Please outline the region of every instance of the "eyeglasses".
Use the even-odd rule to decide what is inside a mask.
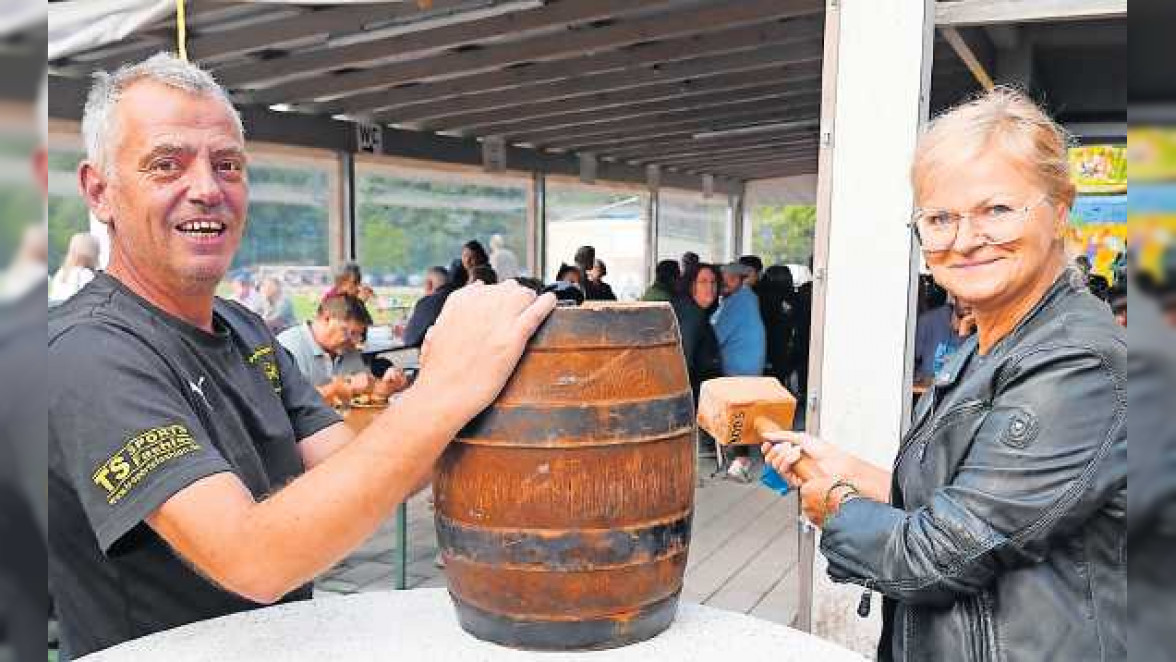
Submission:
[[[961,223],[965,220],[970,220],[974,231],[983,237],[985,244],[1003,244],[1019,238],[1023,231],[1023,223],[1032,210],[1050,199],[1048,194],[1032,204],[1021,207],[1012,207],[1002,204],[994,204],[968,212],[957,212],[943,209],[917,208],[912,215],[911,226],[923,250],[929,252],[941,252],[949,250],[955,243]]]

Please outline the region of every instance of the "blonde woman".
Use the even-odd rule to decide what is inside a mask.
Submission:
[[[878,468],[841,450],[834,443],[800,435],[779,435],[784,442],[764,449],[769,462],[799,490],[804,511],[823,531],[820,544],[833,580],[864,585],[863,610],[873,590],[884,595],[884,627],[878,655],[884,660],[1120,660],[1126,657],[1124,622],[1126,596],[1125,531],[1126,463],[1125,337],[1106,307],[1078,284],[1068,269],[1064,245],[1068,211],[1076,193],[1067,171],[1067,142],[1062,131],[1028,99],[1013,90],[997,89],[942,116],[930,126],[917,148],[912,171],[916,209],[911,223],[936,282],[973,308],[977,331],[939,372],[891,469]],[[816,459],[823,475],[803,482],[791,469],[802,454]]]
[[[99,246],[95,237],[87,233],[79,233],[71,236],[66,255],[61,266],[50,281],[49,298],[50,303],[61,303],[74,295],[93,279],[98,268],[99,254]]]

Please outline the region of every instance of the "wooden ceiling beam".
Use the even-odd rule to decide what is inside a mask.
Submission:
[[[778,142],[736,147],[726,147],[716,146],[711,150],[648,156],[626,160],[632,163],[642,165],[651,163],[664,164],[675,164],[684,162],[701,161],[730,157],[735,158],[774,153],[796,149],[804,149],[817,146],[817,137],[805,137],[784,142]],[[611,153],[606,155],[615,158]]]
[[[506,135],[547,128],[566,127],[608,121],[617,121],[638,118],[662,112],[696,110],[725,105],[737,100],[741,101],[819,97],[820,82],[799,84],[783,81],[780,72],[763,72],[757,85],[702,94],[684,93],[669,98],[646,102],[619,103],[609,107],[591,107],[563,114],[523,119],[512,119],[501,116],[498,121],[478,124],[464,124],[445,122],[430,122],[417,126],[422,130],[452,130],[468,135]],[[518,111],[526,112],[524,105]]]
[[[359,31],[368,23],[421,13],[414,3],[403,3],[395,5],[349,5],[317,11],[300,12],[292,16],[275,10],[272,19],[220,31],[202,33],[199,26],[189,24],[188,55],[192,59],[203,64],[213,61],[224,61],[257,51],[281,48],[289,44],[319,37],[324,41],[331,34]],[[160,49],[160,44],[152,43],[135,50],[120,53],[87,63],[90,70],[111,70],[125,63],[144,59]],[[469,0],[446,0],[446,4],[456,5]],[[170,31],[175,28],[169,25],[166,29]]]
[[[525,11],[405,32],[387,37],[344,46],[328,47],[267,60],[252,60],[223,67],[217,70],[217,75],[224,85],[235,88],[259,87],[275,81],[309,77],[348,67],[365,67],[400,59],[409,59],[458,47],[500,39],[508,35],[520,36],[560,29],[567,25],[604,19],[641,8],[640,4],[618,0],[588,0],[577,2],[561,2]],[[404,3],[415,8],[416,3]]]
[[[718,30],[730,26],[811,14],[823,10],[823,2],[816,0],[796,0],[784,3],[779,0],[742,0],[737,3],[718,3],[712,6],[618,21],[611,25],[574,30],[486,46],[470,51],[454,52],[376,66],[366,69],[281,84],[250,93],[252,103],[289,103],[302,100],[327,99],[410,83],[453,76],[467,76],[516,64],[572,57],[596,50],[613,49],[658,39]]]
[[[798,40],[821,41],[821,22],[815,17],[787,20],[781,26],[786,34],[777,41],[772,40],[777,28],[770,24],[753,27],[750,31],[761,36],[760,41],[747,36],[748,29],[740,28],[694,37],[673,39],[561,60],[535,63],[472,76],[466,76],[350,96],[326,102],[300,105],[307,112],[326,114],[377,115],[391,122],[418,121],[452,114],[478,112],[519,105],[520,101],[535,103],[635,86],[616,82],[626,69],[643,79],[637,84],[669,83],[784,64],[790,55],[787,51],[777,53],[781,61],[773,62],[747,55]],[[558,88],[554,93],[543,95],[545,89]],[[656,76],[663,69],[669,70],[665,75]],[[819,76],[819,68],[812,68]]]
[[[815,139],[817,132],[815,127],[808,131],[795,131],[787,133],[772,133],[767,135],[735,136],[723,139],[700,140],[689,136],[664,140],[654,140],[646,143],[616,148],[608,153],[622,158],[637,159],[644,157],[703,152],[718,148],[754,146],[768,143]]]
[[[776,144],[789,144],[816,140],[816,130],[807,133],[787,134],[763,137],[752,136],[722,140],[699,141],[692,138],[666,143],[646,144],[605,152],[610,156],[637,162],[642,162],[660,158],[667,158],[712,153],[716,150],[724,150],[752,148]]]
[[[717,173],[729,178],[744,181],[813,174],[818,173],[818,163],[815,159],[810,162],[802,162],[785,164],[757,166],[730,169]]]
[[[572,133],[557,131],[516,136],[512,143],[581,150],[585,144],[611,143],[640,138],[645,135],[656,135],[660,132],[692,134],[715,129],[716,125],[739,124],[752,124],[806,118],[817,115],[820,104],[804,105],[773,104],[771,108],[762,108],[763,104],[733,105],[714,112],[696,113],[688,117],[670,117],[670,114],[620,126],[614,125],[590,128]]]
[[[589,113],[560,121],[522,123],[517,130],[497,130],[480,135],[503,135],[508,142],[523,142],[531,144],[542,144],[554,137],[591,135],[603,131],[614,131],[619,127],[635,129],[703,118],[737,116],[747,111],[761,111],[773,107],[805,107],[820,103],[820,91],[798,94],[778,85],[755,93],[749,92],[702,104],[663,105],[661,109],[646,110],[621,108],[608,112]]]
[[[573,78],[608,70],[637,70],[662,66],[666,63],[731,53],[746,52],[775,45],[818,41],[820,33],[820,22],[812,19],[799,19],[740,28],[704,35],[670,40],[567,60],[539,64],[525,68],[535,82]],[[594,92],[591,96],[563,97],[521,106],[514,104],[504,106],[490,105],[482,98],[477,106],[460,97],[449,100],[455,103],[422,105],[416,108],[401,108],[395,113],[402,121],[435,122],[440,125],[473,127],[503,120],[521,120],[678,97],[684,94],[715,92],[751,86],[782,78],[784,72],[756,72],[736,71],[731,75],[673,81],[636,89]],[[819,71],[795,71],[798,78],[819,78]],[[783,70],[785,63],[781,62],[778,69]],[[481,87],[485,81],[477,80]],[[775,74],[777,78],[764,77]]]
[[[692,160],[688,161],[664,162],[659,162],[659,165],[692,171],[708,171],[717,169],[759,165],[770,163],[812,159],[817,159],[817,149],[815,145],[805,150],[779,151],[773,154],[754,154],[749,156]]]
[[[546,148],[566,150],[576,149],[600,153],[610,153],[639,146],[646,146],[662,142],[694,141],[693,136],[701,132],[699,128],[685,127],[653,130],[639,134],[626,136],[614,136],[586,141],[575,141],[567,143],[553,143]],[[815,112],[810,117],[793,117],[788,119],[811,120],[814,124],[813,128],[804,128],[786,127],[778,129],[766,129],[755,134],[766,139],[770,136],[809,135],[815,134],[818,117]],[[746,122],[747,125],[768,125],[775,124],[779,118],[757,122]],[[698,144],[707,144],[710,140],[697,140]],[[717,143],[721,139],[711,139]],[[704,129],[712,129],[715,127],[704,127]]]
[[[522,82],[520,87],[466,95],[453,99],[437,99],[375,113],[373,119],[378,122],[398,123],[416,119],[423,115],[435,116],[440,112],[457,112],[482,108],[505,108],[561,99],[580,98],[603,92],[615,92],[689,80],[693,81],[753,71],[774,71],[785,65],[785,76],[789,75],[788,66],[809,76],[816,70],[822,53],[819,40],[783,45],[742,52],[658,64],[630,69],[583,75],[570,74],[567,78],[535,84],[527,83],[526,69],[518,71],[518,77]]]

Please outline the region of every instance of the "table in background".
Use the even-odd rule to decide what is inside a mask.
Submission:
[[[681,605],[671,628],[651,640],[612,650],[569,653],[540,653],[515,650],[478,640],[461,630],[445,589],[418,589],[409,591],[367,593],[318,599],[257,610],[197,623],[136,640],[84,658],[87,662],[137,662],[141,660],[165,660],[169,662],[320,662],[330,660],[410,660],[414,662],[509,662],[528,659],[546,662],[711,662],[715,660],[762,662],[864,662],[859,655],[811,635],[777,624],[738,613],[687,603]]]
[[[407,529],[407,498],[396,508],[395,523],[396,547],[394,568],[395,588],[401,590],[406,589],[408,584],[407,579],[408,550]],[[344,422],[355,434],[359,434],[364,429],[380,414],[385,411],[386,407],[359,407],[351,406],[338,412],[343,416]]]

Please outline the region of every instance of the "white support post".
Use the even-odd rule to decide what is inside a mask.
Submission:
[[[814,309],[809,392],[809,431],[883,467],[891,465],[910,409],[909,392],[914,314],[914,251],[907,223],[913,205],[908,173],[917,136],[927,112],[935,13],[933,0],[830,0],[827,7],[817,234],[815,245]],[[869,655],[874,650],[881,629],[877,597],[870,620],[855,615],[861,589],[833,584],[826,576],[824,558],[817,554],[812,569],[812,632]]]

